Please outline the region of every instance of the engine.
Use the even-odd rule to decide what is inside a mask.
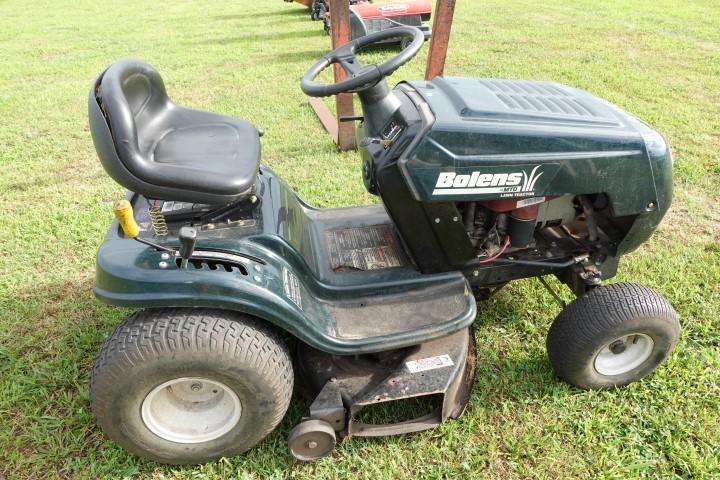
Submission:
[[[541,258],[553,255],[550,247],[558,245],[557,240],[564,237],[576,241],[575,250],[589,249],[611,239],[613,233],[616,235],[626,227],[619,222],[612,223],[603,210],[608,205],[605,195],[583,196],[567,196],[556,197],[534,197],[522,199],[506,199],[477,202],[463,202],[457,204],[468,237],[481,263],[490,261],[503,254],[517,251],[530,250]],[[599,228],[599,219],[612,232],[605,232]],[[601,208],[596,211],[596,206]]]

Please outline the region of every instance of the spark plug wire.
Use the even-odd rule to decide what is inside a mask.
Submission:
[[[480,264],[488,263],[496,259],[502,255],[505,251],[510,243],[510,236],[506,235],[503,246],[501,248],[495,255],[479,261]]]

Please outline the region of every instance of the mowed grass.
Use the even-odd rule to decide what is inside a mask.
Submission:
[[[265,129],[262,158],[312,204],[326,207],[376,202],[363,190],[356,153],[338,153],[310,111],[297,83],[304,71],[329,48],[329,41],[300,5],[273,0],[142,2],[0,0],[0,435],[0,478],[376,478],[623,478],[646,477],[710,478],[720,476],[720,217],[718,213],[720,168],[720,6],[715,0],[675,1],[459,0],[446,70],[448,75],[556,80],[603,96],[658,128],[671,142],[675,156],[676,200],[664,224],[648,243],[623,261],[617,280],[642,282],[664,293],[681,315],[683,337],[671,359],[651,377],[621,390],[584,393],[555,379],[544,349],[545,334],[559,308],[535,280],[516,282],[478,310],[478,376],[467,415],[436,430],[400,437],[353,441],[340,445],[331,456],[311,465],[295,463],[287,453],[286,436],[306,408],[297,398],[280,427],[248,454],[197,467],[166,467],[132,457],[103,436],[89,412],[87,381],[92,359],[104,338],[129,311],[101,305],[91,294],[95,252],[112,217],[108,203],[124,194],[97,162],[86,120],[86,96],[93,78],[116,59],[133,56],[154,64],[164,77],[169,94],[181,104],[242,117]],[[392,81],[421,78],[427,49],[412,63],[395,74]]]

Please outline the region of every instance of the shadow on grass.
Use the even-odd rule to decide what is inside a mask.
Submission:
[[[324,49],[322,50],[305,50],[301,51],[295,50],[291,52],[284,52],[270,55],[275,60],[281,61],[286,64],[291,63],[305,64],[311,61],[315,61],[321,59],[328,51]]]
[[[134,456],[112,442],[102,433],[91,414],[88,384],[93,361],[104,339],[132,310],[107,306],[95,299],[92,290],[93,276],[89,273],[72,280],[46,283],[9,293],[13,300],[5,303],[5,307],[16,312],[15,318],[4,316],[0,326],[5,331],[0,338],[0,478],[48,478],[54,475],[66,478],[120,478],[136,473],[164,471],[166,467]],[[280,425],[260,445],[244,455],[232,458],[233,462],[246,465],[248,470],[257,471],[268,468],[275,470],[288,468],[292,463],[287,448],[286,440],[289,430],[300,421],[307,408],[306,403],[295,394],[289,410]]]
[[[39,189],[60,185],[64,185],[68,183],[68,175],[60,175],[55,171],[51,171],[46,175],[39,175],[17,181],[10,183],[3,187],[3,195],[9,195],[15,193],[23,193],[32,192]],[[93,172],[83,172],[82,180],[88,183],[95,182],[96,180],[105,178],[106,174],[102,171],[98,170]],[[64,173],[71,169],[65,169]]]
[[[268,31],[260,33],[254,33],[240,34],[235,36],[209,39],[201,42],[194,41],[190,42],[186,42],[186,44],[198,45],[224,45],[248,42],[280,40],[288,40],[299,39],[318,36],[322,35],[322,31],[306,30],[299,30],[297,31],[288,31],[284,32],[278,31]],[[292,51],[297,46],[292,43],[288,43],[287,46],[288,51]],[[238,29],[242,32],[242,27]]]
[[[0,398],[0,411],[14,413],[10,416],[3,415],[0,424],[6,424],[1,430],[12,432],[9,436],[0,435],[0,451],[9,457],[3,462],[7,471],[23,476],[40,478],[54,471],[61,475],[71,470],[72,463],[80,463],[104,450],[105,440],[95,426],[89,411],[87,384],[92,361],[102,339],[126,313],[122,310],[103,306],[92,296],[92,275],[87,274],[64,282],[40,284],[23,291],[11,292],[12,298],[4,308],[16,312],[16,318],[2,321],[3,334],[0,342],[3,346],[2,391]]]
[[[309,9],[299,8],[285,8],[287,9],[275,10],[268,10],[262,13],[262,17],[298,17],[305,16],[310,22]],[[229,14],[225,15],[217,15],[211,17],[218,20],[245,20],[248,18],[248,14]]]
[[[23,320],[1,326],[8,331],[2,338],[2,367],[3,387],[0,412],[14,412],[1,420],[7,435],[0,435],[0,451],[4,452],[5,474],[31,477],[53,472],[72,477],[89,476],[123,477],[129,472],[164,472],[165,467],[135,457],[108,440],[97,426],[89,410],[88,380],[93,359],[103,340],[130,311],[103,305],[92,295],[92,275],[88,273],[72,280],[35,286],[31,289],[15,292],[8,308],[23,312]],[[469,409],[481,408],[496,412],[509,402],[519,407],[540,400],[557,386],[544,354],[518,356],[495,351],[496,345],[478,345],[478,369]],[[280,425],[259,445],[243,455],[229,459],[233,467],[260,472],[284,471],[297,468],[287,451],[286,436],[307,412],[308,402],[296,393],[289,410]],[[520,306],[495,299],[484,311],[485,317],[491,319],[515,317]],[[406,418],[413,418],[426,413],[424,402],[406,404],[399,413]],[[214,465],[220,469],[222,461]]]

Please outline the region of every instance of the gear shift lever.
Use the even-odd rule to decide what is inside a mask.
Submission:
[[[197,241],[197,232],[195,228],[186,226],[180,228],[178,235],[179,240],[181,245],[179,251],[181,259],[180,268],[186,268],[189,259],[192,255]]]

